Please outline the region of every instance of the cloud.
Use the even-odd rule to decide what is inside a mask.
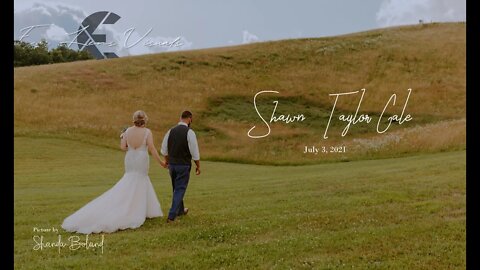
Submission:
[[[259,41],[259,38],[255,35],[251,33],[250,33],[246,30],[245,30],[241,33],[243,33],[243,39],[242,44],[246,44],[255,42]]]
[[[89,15],[82,9],[78,7],[61,3],[51,2],[28,2],[21,5],[15,6],[14,15],[14,39],[21,39],[28,27],[39,25],[23,38],[23,41],[34,43],[38,42],[42,39],[46,39],[50,48],[57,47],[60,42],[67,42],[67,45],[74,41],[75,33],[84,19]],[[101,25],[95,31],[96,34],[106,34],[106,44],[101,44],[97,45],[100,51],[105,52],[113,52],[120,56],[137,55],[179,50],[188,49],[192,48],[192,43],[182,36],[176,37],[169,37],[155,36],[151,33],[143,37],[148,30],[141,33],[136,30],[132,31],[127,45],[131,45],[139,40],[134,46],[125,46],[126,35],[125,34],[125,29],[119,30],[113,25]],[[73,43],[69,47],[73,49],[78,49],[77,44]]]
[[[47,39],[50,48],[57,46],[59,42],[73,39],[73,35],[69,37],[67,33],[71,33],[77,30],[82,18],[84,18],[88,15],[82,10],[74,6],[57,3],[47,2],[45,3],[29,2],[15,8],[14,15],[14,39],[19,39],[25,34],[29,27],[36,26],[40,26],[31,30],[28,34],[28,36],[24,36],[23,41],[34,43],[38,42],[42,39]],[[67,34],[63,37],[60,35]]]
[[[68,37],[68,34],[66,30],[65,29],[54,24],[51,24],[49,28],[46,31],[45,36],[47,40],[52,40],[60,42],[62,41],[66,41]]]
[[[466,2],[463,0],[384,0],[376,15],[377,24],[383,27],[398,25],[413,24],[418,23],[420,19],[426,22],[466,21]]]

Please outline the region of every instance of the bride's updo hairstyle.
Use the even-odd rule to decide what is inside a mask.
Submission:
[[[133,121],[134,125],[138,127],[142,127],[145,126],[146,122],[147,122],[148,118],[145,112],[140,110],[138,111],[136,111],[133,115]]]

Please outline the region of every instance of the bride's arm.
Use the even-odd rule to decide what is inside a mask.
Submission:
[[[128,147],[126,139],[125,132],[121,135],[121,138],[120,147],[123,151],[127,151],[128,149]]]
[[[153,136],[151,132],[150,131],[147,137],[147,143],[148,149],[157,162],[163,167],[166,168],[166,164],[165,162],[161,160],[160,156],[154,144],[153,140]]]

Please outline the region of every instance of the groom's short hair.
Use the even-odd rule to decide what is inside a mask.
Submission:
[[[181,115],[182,120],[183,119],[187,119],[192,117],[192,113],[189,111],[183,111]]]

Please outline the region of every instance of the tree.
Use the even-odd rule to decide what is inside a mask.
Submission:
[[[31,64],[34,65],[48,64],[50,61],[51,57],[48,50],[48,44],[46,40],[42,39],[37,45],[34,49],[34,53],[31,56]]]
[[[82,51],[78,51],[68,48],[66,44],[64,43],[59,44],[57,47],[50,50],[48,48],[48,42],[43,39],[35,46],[27,42],[16,40],[14,40],[14,66],[16,67],[20,66],[39,65],[53,63],[58,63],[75,61],[93,59],[94,57],[86,50]]]

